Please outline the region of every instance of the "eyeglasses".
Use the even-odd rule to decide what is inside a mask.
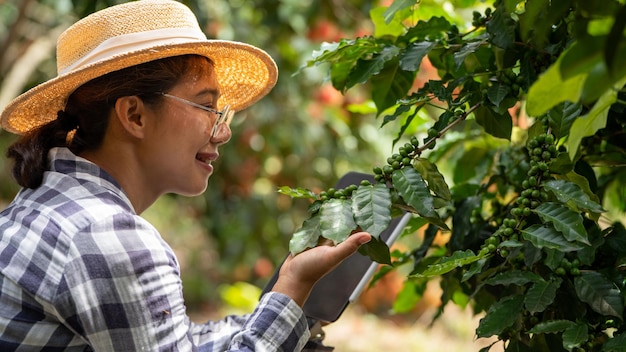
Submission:
[[[209,113],[209,116],[212,121],[215,121],[213,127],[211,131],[211,138],[215,137],[219,129],[222,129],[229,126],[231,122],[234,115],[234,111],[230,110],[230,106],[226,105],[221,111],[198,104],[182,98],[165,93],[160,93],[160,95],[168,98],[173,99],[186,104],[205,111]]]

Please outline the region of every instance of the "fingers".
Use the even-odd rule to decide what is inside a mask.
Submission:
[[[319,245],[295,256],[290,255],[281,266],[279,277],[272,290],[277,292],[281,292],[289,296],[302,307],[314,284],[322,277],[344,260],[358,250],[361,245],[370,241],[371,235],[365,232],[358,232],[351,235],[343,242],[335,246],[332,245],[332,240],[329,245]]]
[[[372,236],[366,232],[357,232],[348,237],[344,242],[338,244],[335,249],[337,256],[342,258],[346,258],[352,254],[357,251],[360,246],[370,241]]]

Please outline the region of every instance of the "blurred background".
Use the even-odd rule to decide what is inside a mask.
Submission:
[[[391,151],[396,126],[381,127],[381,121],[375,118],[375,108],[356,87],[342,94],[325,81],[327,67],[311,67],[301,70],[322,43],[373,34],[369,12],[378,7],[391,5],[391,0],[183,0],[195,12],[208,37],[246,42],[265,49],[276,61],[280,70],[277,87],[260,102],[235,116],[232,141],[223,149],[205,195],[192,198],[169,195],[162,198],[142,215],[153,223],[175,250],[181,264],[186,300],[191,316],[198,321],[251,310],[262,288],[287,253],[289,238],[306,217],[307,202],[276,193],[280,186],[303,187],[318,191],[332,187],[339,177],[349,171],[371,172],[373,166],[382,165]],[[345,312],[339,321],[326,327],[326,343],[340,351],[379,351],[386,348],[409,351],[432,349],[451,351],[477,350],[489,341],[474,341],[474,331],[479,318],[451,306],[434,326],[427,325],[439,302],[437,287],[433,287],[408,313],[393,314],[394,301],[402,286],[402,278],[388,275]],[[103,0],[0,0],[0,108],[22,92],[56,75],[55,46],[58,35],[73,22],[96,10],[125,1]],[[476,1],[422,0],[420,4],[420,16],[444,15],[462,22],[464,17],[471,18],[471,11],[463,7]],[[4,207],[19,190],[10,176],[10,166],[6,158],[0,158],[0,206]],[[434,74],[426,62],[416,81],[417,86]],[[3,152],[16,136],[0,131],[0,147]],[[414,134],[425,133],[427,120],[416,124]],[[415,241],[409,234],[402,240]]]

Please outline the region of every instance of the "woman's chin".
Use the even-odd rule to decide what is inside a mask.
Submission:
[[[185,189],[181,189],[173,192],[171,192],[182,196],[190,197],[193,197],[198,196],[202,194],[206,191],[208,184],[208,178],[207,181],[203,184],[196,187],[186,187]]]

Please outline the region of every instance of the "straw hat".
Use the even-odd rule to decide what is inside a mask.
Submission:
[[[80,86],[92,79],[114,71],[161,58],[187,54],[196,54],[212,58],[221,91],[220,104],[230,104],[232,110],[239,111],[253,104],[269,92],[277,81],[277,68],[271,57],[260,49],[244,43],[221,40],[208,40],[200,28],[197,19],[188,7],[174,0],[140,0],[110,7],[92,14],[80,20],[70,27],[57,39],[57,77],[34,87],[8,104],[0,116],[0,122],[3,128],[14,133],[21,134],[55,119],[57,111],[64,109],[69,95]]]

